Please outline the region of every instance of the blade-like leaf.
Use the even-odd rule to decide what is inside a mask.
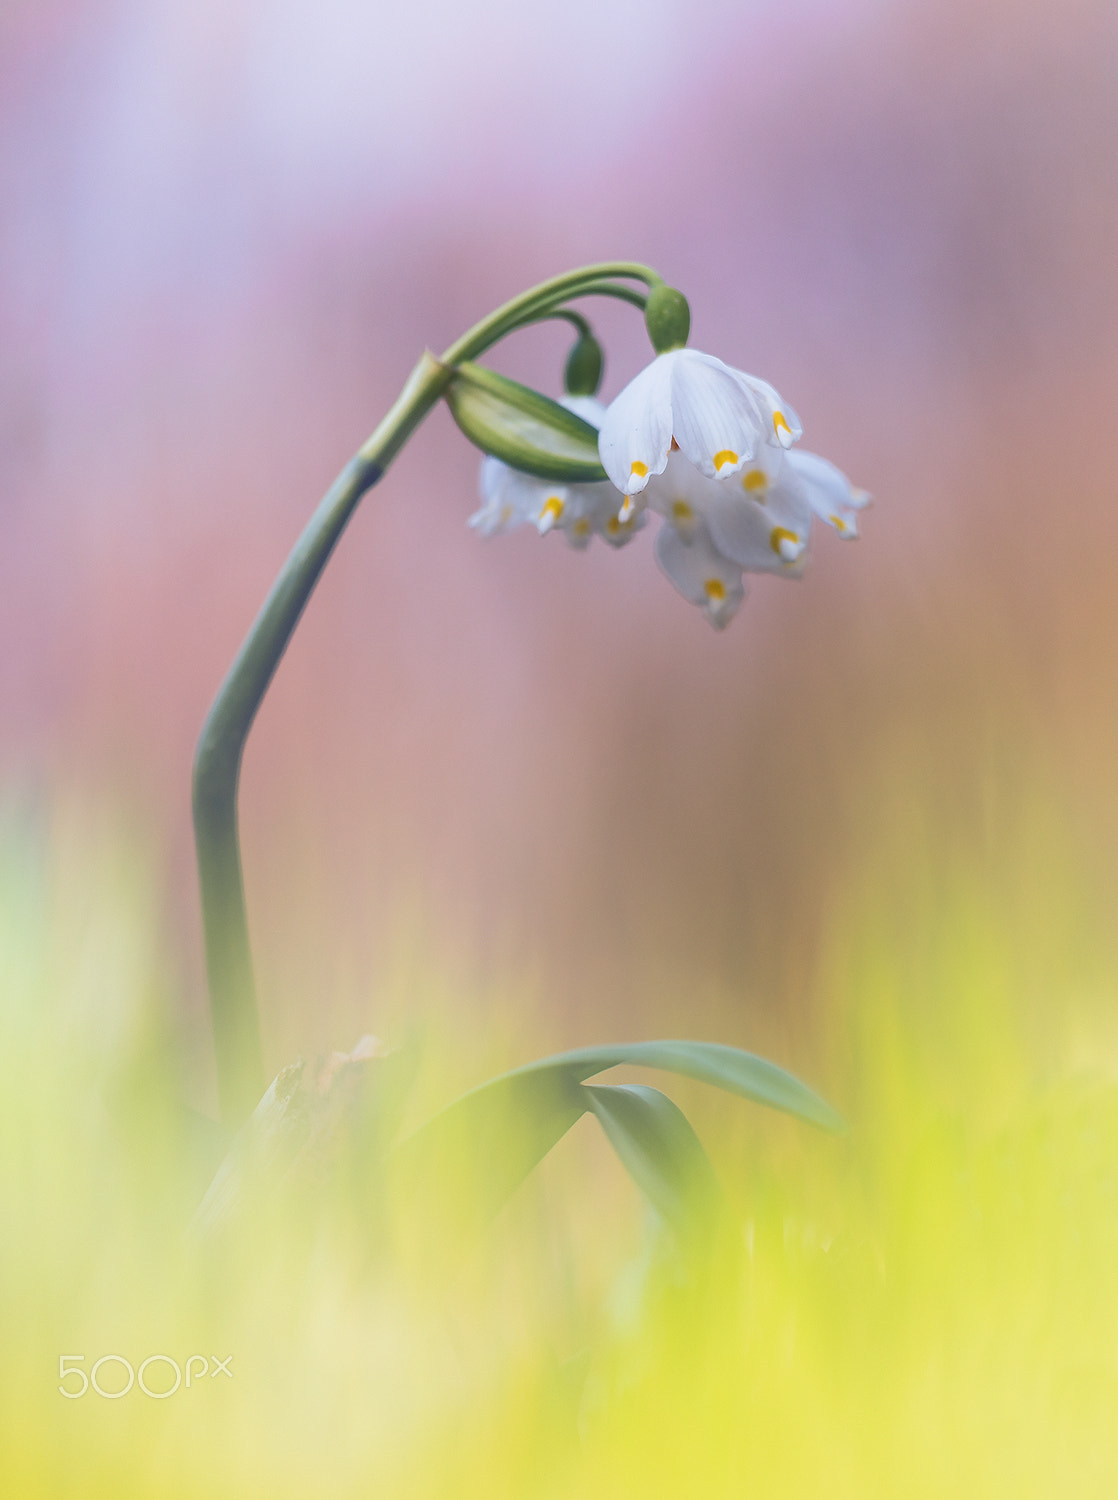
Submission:
[[[607,477],[599,459],[597,429],[540,393],[476,364],[466,362],[458,366],[444,396],[458,426],[476,446],[520,470],[547,479],[570,483],[604,481]]]
[[[711,1163],[688,1120],[675,1104],[657,1089],[638,1085],[587,1085],[583,1085],[592,1109],[625,1168],[656,1209],[684,1240],[710,1226],[720,1200],[720,1190]]]
[[[846,1127],[841,1115],[816,1093],[790,1073],[767,1060],[731,1046],[688,1040],[659,1040],[597,1048],[587,1048],[552,1059],[552,1063],[577,1066],[582,1080],[623,1063],[669,1071],[698,1080],[761,1104],[788,1113],[820,1128],[841,1133]]]
[[[461,1216],[481,1221],[493,1215],[523,1179],[591,1105],[587,1089],[579,1087],[588,1079],[623,1063],[661,1069],[697,1079],[832,1131],[845,1129],[843,1119],[827,1103],[794,1076],[766,1060],[726,1045],[670,1039],[587,1048],[545,1058],[489,1080],[453,1102],[394,1150],[389,1161],[397,1181],[437,1184],[442,1193],[458,1197]]]
[[[696,1079],[761,1104],[786,1112],[821,1128],[838,1132],[846,1129],[842,1117],[814,1091],[779,1066],[740,1049],[721,1044],[686,1040],[659,1040],[584,1048],[541,1059],[484,1083],[444,1110],[437,1120],[489,1090],[503,1088],[515,1080],[553,1072],[563,1074],[580,1083],[623,1063],[659,1069]]]
[[[441,1200],[440,1212],[461,1227],[483,1223],[495,1214],[522,1181],[591,1105],[586,1092],[567,1067],[503,1074],[458,1099],[399,1145],[389,1158],[389,1169],[397,1187],[411,1193],[417,1187]]]

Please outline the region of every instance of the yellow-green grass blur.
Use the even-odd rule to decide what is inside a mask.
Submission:
[[[5,1295],[0,1485],[6,1495],[1108,1495],[1118,1479],[1118,1097],[1113,1072],[1115,970],[1083,920],[1092,895],[1073,849],[1039,786],[1025,787],[994,860],[947,836],[912,782],[897,782],[873,846],[847,873],[833,903],[805,1000],[815,1045],[811,1079],[840,1104],[851,1121],[841,1138],[693,1086],[667,1085],[697,1123],[728,1197],[727,1222],[707,1262],[683,1264],[593,1125],[584,1119],[485,1232],[467,1238],[440,1223],[437,1203],[386,1209],[373,1161],[258,1185],[234,1224],[199,1244],[186,1230],[210,1170],[217,1142],[180,1110],[184,1070],[174,1050],[159,915],[152,909],[147,853],[75,804],[36,824],[8,817],[4,831],[1,1249]],[[410,1001],[427,1009],[419,1114],[455,1074],[456,1018],[419,963],[410,971]],[[143,1384],[164,1393],[190,1362],[193,1383],[161,1399],[125,1382],[153,1354]],[[515,986],[490,999],[492,1019],[514,1030]],[[507,1049],[474,1047],[475,1076],[498,1069]],[[520,1025],[516,1045],[532,1055],[532,1029]],[[94,1384],[70,1400],[102,1355]]]

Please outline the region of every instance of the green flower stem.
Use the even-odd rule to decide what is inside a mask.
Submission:
[[[505,304],[451,345],[441,360],[425,352],[389,413],[335,481],[302,533],[269,594],[214,701],[198,742],[193,771],[193,812],[220,1107],[223,1123],[235,1129],[248,1117],[264,1091],[265,1081],[248,931],[237,821],[237,793],[245,742],[261,702],[318,579],[362,495],[381,478],[389,463],[444,393],[459,361],[475,358],[522,323],[590,290],[605,291],[610,277],[636,280],[654,288],[662,279],[647,267],[631,263],[611,263],[579,269],[548,281]]]
[[[551,320],[566,320],[584,336],[592,332],[589,322],[583,315],[566,305],[551,306],[543,312],[536,312],[521,319],[513,326],[521,328]],[[580,297],[594,295],[610,296],[629,303],[644,312],[648,297],[635,289],[605,280],[583,286],[578,293]]]
[[[643,312],[647,302],[646,294],[634,288],[603,279],[594,281],[584,285],[578,294],[580,297],[601,295],[610,296],[628,302]]]
[[[588,288],[596,292],[602,291],[607,278],[619,277],[643,282],[651,288],[662,283],[662,278],[648,267],[635,263],[606,263],[573,271],[544,283],[508,303],[470,330],[448,349],[443,357],[447,363],[473,360],[515,328],[568,299],[586,294]]]
[[[227,1125],[238,1127],[257,1104],[265,1084],[249,944],[237,823],[237,792],[244,745],[256,713],[317,580],[362,495],[379,479],[390,461],[441,396],[453,371],[425,352],[388,415],[331,487],[303,532],[269,594],[215,700],[201,734],[194,762],[193,810],[221,1115]]]
[[[592,333],[591,326],[586,318],[576,311],[568,307],[565,306],[534,315],[516,326],[525,327],[547,321],[565,320],[578,331],[580,335],[584,337]]]

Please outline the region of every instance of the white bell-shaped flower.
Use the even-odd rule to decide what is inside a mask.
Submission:
[[[718,551],[748,571],[770,571],[796,577],[801,570],[813,513],[797,485],[782,482],[786,456],[781,448],[763,443],[750,463],[730,479],[716,480],[705,477],[678,452],[671,453],[663,474],[651,478],[641,498],[671,524],[687,544],[705,527]]]
[[[478,485],[483,504],[467,523],[485,536],[500,534],[528,521],[543,535],[554,529],[562,532],[571,546],[582,550],[596,534],[616,548],[627,543],[646,521],[642,515],[619,516],[624,498],[609,481],[586,483],[559,483],[523,473],[489,454],[482,462]],[[594,397],[567,396],[560,403],[597,428],[606,410]]]
[[[688,601],[700,607],[708,620],[718,630],[726,627],[744,600],[746,591],[741,567],[721,553],[714,543],[704,521],[699,517],[692,526],[690,539],[685,540],[671,522],[662,523],[656,538],[655,551],[658,564],[665,575]]]
[[[605,413],[599,436],[599,456],[612,483],[627,496],[639,494],[653,476],[664,473],[673,443],[699,472],[709,478],[729,477],[739,471],[765,443],[786,447],[800,436],[803,430],[794,412],[767,383],[734,369],[712,356],[682,347],[661,353],[624,388]]]
[[[707,504],[707,523],[714,543],[724,555],[750,572],[771,572],[788,577],[798,577],[803,570],[814,511],[789,463],[790,455],[770,450],[765,463],[753,463],[730,481],[717,484]]]
[[[786,466],[814,513],[837,531],[843,539],[855,539],[858,535],[857,513],[868,504],[871,498],[868,492],[853,486],[845,474],[829,461],[814,453],[797,450],[786,455]]]
[[[712,502],[720,492],[719,482],[706,477],[686,459],[680,451],[670,451],[663,473],[650,476],[646,487],[639,497],[627,497],[633,507],[645,505],[662,516],[677,530],[684,541],[689,542],[695,534]]]
[[[811,522],[817,516],[835,529],[846,540],[858,536],[857,512],[869,502],[869,493],[855,488],[837,467],[817,454],[795,450],[771,459],[771,449],[765,464],[752,464],[737,478],[717,486],[717,493],[707,502],[706,515],[712,538],[721,551],[748,571],[769,571],[795,577],[802,570]]]
[[[535,520],[545,514],[560,514],[566,503],[568,486],[544,481],[516,470],[490,454],[482,459],[479,477],[479,492],[483,503],[481,508],[470,517],[468,524],[486,537],[506,532],[530,519]]]
[[[481,476],[482,507],[470,522],[487,536],[529,521],[541,532],[561,530],[573,547],[586,547],[594,534],[619,547],[646,523],[650,509],[664,518],[654,543],[658,564],[673,586],[719,629],[726,627],[746,597],[745,573],[769,573],[797,579],[805,569],[811,525],[819,518],[847,538],[858,536],[857,514],[870,498],[825,458],[791,447],[803,432],[798,418],[770,385],[696,351],[675,347],[659,355],[606,409],[593,397],[565,397],[563,404],[599,430],[599,453],[609,480],[595,483],[554,483],[518,471],[491,456],[483,461]]]

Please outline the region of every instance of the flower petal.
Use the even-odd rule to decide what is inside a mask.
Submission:
[[[854,488],[846,476],[833,464],[819,455],[804,450],[787,454],[789,469],[794,476],[804,497],[816,515],[835,528],[843,539],[855,539],[858,534],[857,512],[869,502],[870,496],[866,491]]]
[[[723,554],[748,571],[773,572],[785,577],[799,577],[804,569],[812,512],[799,485],[782,464],[776,480],[763,490],[750,483],[753,470],[747,470],[740,483],[735,479],[719,486],[720,496],[708,515],[708,524],[715,544]]]
[[[542,483],[519,473],[501,460],[487,455],[482,461],[479,476],[479,491],[484,504],[469,520],[468,524],[485,536],[492,536],[509,530],[527,519],[532,507],[532,488]]]
[[[676,352],[658,356],[628,384],[606,410],[599,433],[599,455],[609,479],[624,494],[637,494],[644,488],[650,475],[662,473],[666,464],[672,436],[671,362]]]
[[[701,519],[721,495],[721,487],[718,482],[705,476],[680,452],[671,452],[662,475],[651,477],[644,493],[648,506],[660,514],[674,526],[684,541],[689,541]]]
[[[609,539],[624,532],[626,541],[635,529],[635,524],[624,529],[617,516],[624,497],[607,481],[594,484],[571,486],[569,490],[569,506],[563,524],[569,543],[579,548],[587,546],[592,536],[597,534]]]
[[[716,358],[694,350],[678,350],[665,357],[674,360],[671,369],[672,433],[682,452],[701,473],[711,479],[735,474],[754,454],[765,434],[762,413],[735,371]]]
[[[671,524],[665,523],[660,527],[655,546],[657,561],[665,575],[688,601],[698,605],[715,628],[724,629],[745,598],[745,588],[741,568],[722,555],[716,548],[706,527],[700,522],[690,541],[685,541]]]
[[[561,398],[559,404],[594,427],[600,429],[607,409],[605,405],[594,396],[567,395]]]
[[[568,487],[560,485],[550,485],[536,484],[533,497],[535,512],[529,516],[535,522],[539,535],[546,535],[552,528],[569,524]]]
[[[631,541],[635,534],[648,523],[648,511],[640,510],[629,515],[624,521],[616,514],[608,517],[600,529],[600,533],[605,541],[614,548],[619,548]]]
[[[733,370],[745,390],[750,394],[763,418],[764,435],[767,442],[788,449],[802,436],[803,427],[795,412],[769,383],[757,377]]]
[[[724,493],[726,488],[732,493],[739,487],[747,497],[763,504],[775,486],[780,482],[785,460],[784,449],[766,441],[760,443],[754,456],[737,475],[719,486],[719,492]]]

